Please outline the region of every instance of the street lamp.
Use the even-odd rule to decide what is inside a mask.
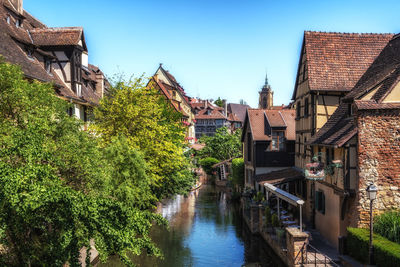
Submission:
[[[370,228],[369,247],[369,264],[372,265],[373,263],[373,247],[372,243],[373,239],[373,215],[372,210],[373,206],[373,202],[376,198],[377,192],[378,190],[376,186],[372,183],[370,184],[369,184],[366,190],[368,198],[370,199]]]

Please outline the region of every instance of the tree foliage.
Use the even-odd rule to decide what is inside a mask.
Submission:
[[[214,101],[214,104],[220,107],[224,107],[224,103],[222,99],[219,97],[218,98],[218,99]]]
[[[150,177],[152,190],[156,198],[159,199],[187,191],[192,185],[194,179],[189,167],[189,160],[184,154],[184,145],[185,129],[181,121],[181,114],[173,110],[171,106],[160,93],[153,89],[145,87],[143,82],[143,78],[138,78],[127,82],[123,81],[116,82],[112,89],[110,94],[102,99],[99,106],[94,110],[95,118],[95,123],[94,128],[105,144],[110,143],[117,135],[125,135],[127,144],[132,148],[141,151],[148,167],[147,174]]]
[[[234,185],[237,185],[241,187],[244,185],[244,169],[245,171],[244,164],[244,159],[242,158],[236,158],[232,160],[232,181]]]
[[[199,162],[200,165],[208,175],[211,175],[212,173],[212,166],[219,162],[219,160],[211,157],[206,157],[208,158],[201,159]]]
[[[206,145],[202,150],[198,152],[199,158],[212,157],[222,161],[228,159],[242,156],[242,144],[240,139],[241,135],[241,130],[237,130],[233,133],[229,133],[228,129],[225,127],[218,128],[214,136],[204,136],[199,140]]]
[[[94,240],[103,261],[109,254],[118,254],[125,263],[130,264],[126,252],[140,254],[143,250],[149,254],[160,255],[159,251],[148,236],[153,222],[164,223],[162,218],[145,209],[146,205],[137,204],[138,199],[143,197],[151,180],[146,178],[143,158],[139,152],[126,148],[126,141],[122,138],[110,138],[110,142],[100,148],[97,137],[81,130],[83,125],[78,120],[67,115],[68,103],[55,96],[51,85],[34,82],[30,83],[24,79],[19,67],[0,61],[0,193],[0,264],[11,266],[60,266],[67,262],[72,266],[79,266],[79,250],[84,246],[89,247],[90,240]],[[142,187],[144,191],[136,191],[136,186]],[[145,201],[152,202],[151,197]]]

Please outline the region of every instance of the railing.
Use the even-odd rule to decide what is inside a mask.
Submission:
[[[333,266],[337,267],[341,266],[339,265],[326,255],[324,254],[308,243],[304,243],[304,245],[296,256],[294,262],[299,264],[302,266]]]

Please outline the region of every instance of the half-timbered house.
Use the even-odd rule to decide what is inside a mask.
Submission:
[[[190,103],[190,98],[186,95],[185,91],[181,85],[176,81],[175,77],[162,67],[161,63],[153,77],[149,80],[148,86],[155,89],[161,93],[171,104],[176,111],[182,113],[182,122],[187,126],[186,137],[187,141],[192,144],[195,142],[196,135],[195,134],[195,116],[192,110]]]
[[[282,170],[293,166],[294,164],[295,116],[294,110],[286,109],[280,110],[248,109],[246,115],[241,139],[243,144],[243,152],[245,167],[245,186],[258,189],[259,186],[255,177],[275,171]]]
[[[295,165],[297,169],[304,170],[307,163],[311,162],[314,156],[322,157],[325,162],[332,167],[341,165],[336,159],[343,159],[344,151],[334,150],[329,146],[320,146],[313,149],[309,144],[314,135],[324,126],[338,107],[340,102],[353,87],[393,36],[392,34],[374,34],[305,32],[300,57],[296,81],[292,99],[296,110],[296,126]],[[346,194],[343,189],[344,185],[337,172],[327,179],[319,181],[308,181],[306,190],[307,194],[307,200],[305,206],[305,214],[307,219],[330,240],[333,245],[338,245],[337,237],[344,231],[344,225],[339,224],[337,220]],[[350,152],[354,152],[352,140],[347,140]],[[348,161],[349,167],[354,168],[355,162]],[[355,186],[349,184],[345,186]]]
[[[399,193],[400,177],[400,145],[399,141],[400,115],[400,36],[395,36],[386,46],[350,92],[343,98],[340,105],[327,122],[310,141],[314,153],[323,152],[322,162],[328,167],[325,179],[315,184],[315,192],[323,197],[324,203],[318,203],[315,216],[316,227],[335,244],[340,236],[346,236],[346,227],[369,227],[369,202],[365,190],[370,183],[377,185],[379,190],[375,208],[376,212],[399,207],[400,201],[397,197]]]
[[[83,28],[79,27],[68,27],[54,28],[48,27],[32,16],[23,9],[23,0],[0,0],[0,55],[8,62],[19,65],[27,79],[52,83],[57,94],[61,98],[70,102],[74,105],[68,112],[85,121],[89,119],[88,115],[92,107],[97,104],[99,100],[108,89],[108,83],[103,73],[95,66],[89,64],[88,57],[88,51],[85,40]]]

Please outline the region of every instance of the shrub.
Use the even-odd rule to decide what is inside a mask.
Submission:
[[[374,254],[375,262],[377,266],[400,266],[400,244],[393,242],[382,236],[378,234],[374,234],[373,238]],[[369,243],[369,229],[353,228],[348,228],[347,247],[348,254],[361,262],[365,263],[368,261]]]
[[[394,242],[399,243],[400,243],[400,211],[396,210],[392,210],[394,211],[388,211],[374,218],[374,231],[379,234]]]
[[[232,160],[232,181],[234,185],[244,186],[244,159],[242,158],[237,158]]]
[[[264,200],[264,196],[262,192],[258,192],[256,193],[258,194],[254,195],[253,200],[257,202],[260,202]]]
[[[202,167],[207,174],[210,175],[212,174],[212,166],[219,162],[219,160],[211,157],[206,157],[208,158],[201,159],[199,162]]]
[[[271,223],[271,210],[269,206],[266,206],[265,209],[265,213],[266,223],[269,224]]]
[[[271,223],[273,227],[279,227],[280,225],[278,217],[276,214],[273,214],[271,218]]]

